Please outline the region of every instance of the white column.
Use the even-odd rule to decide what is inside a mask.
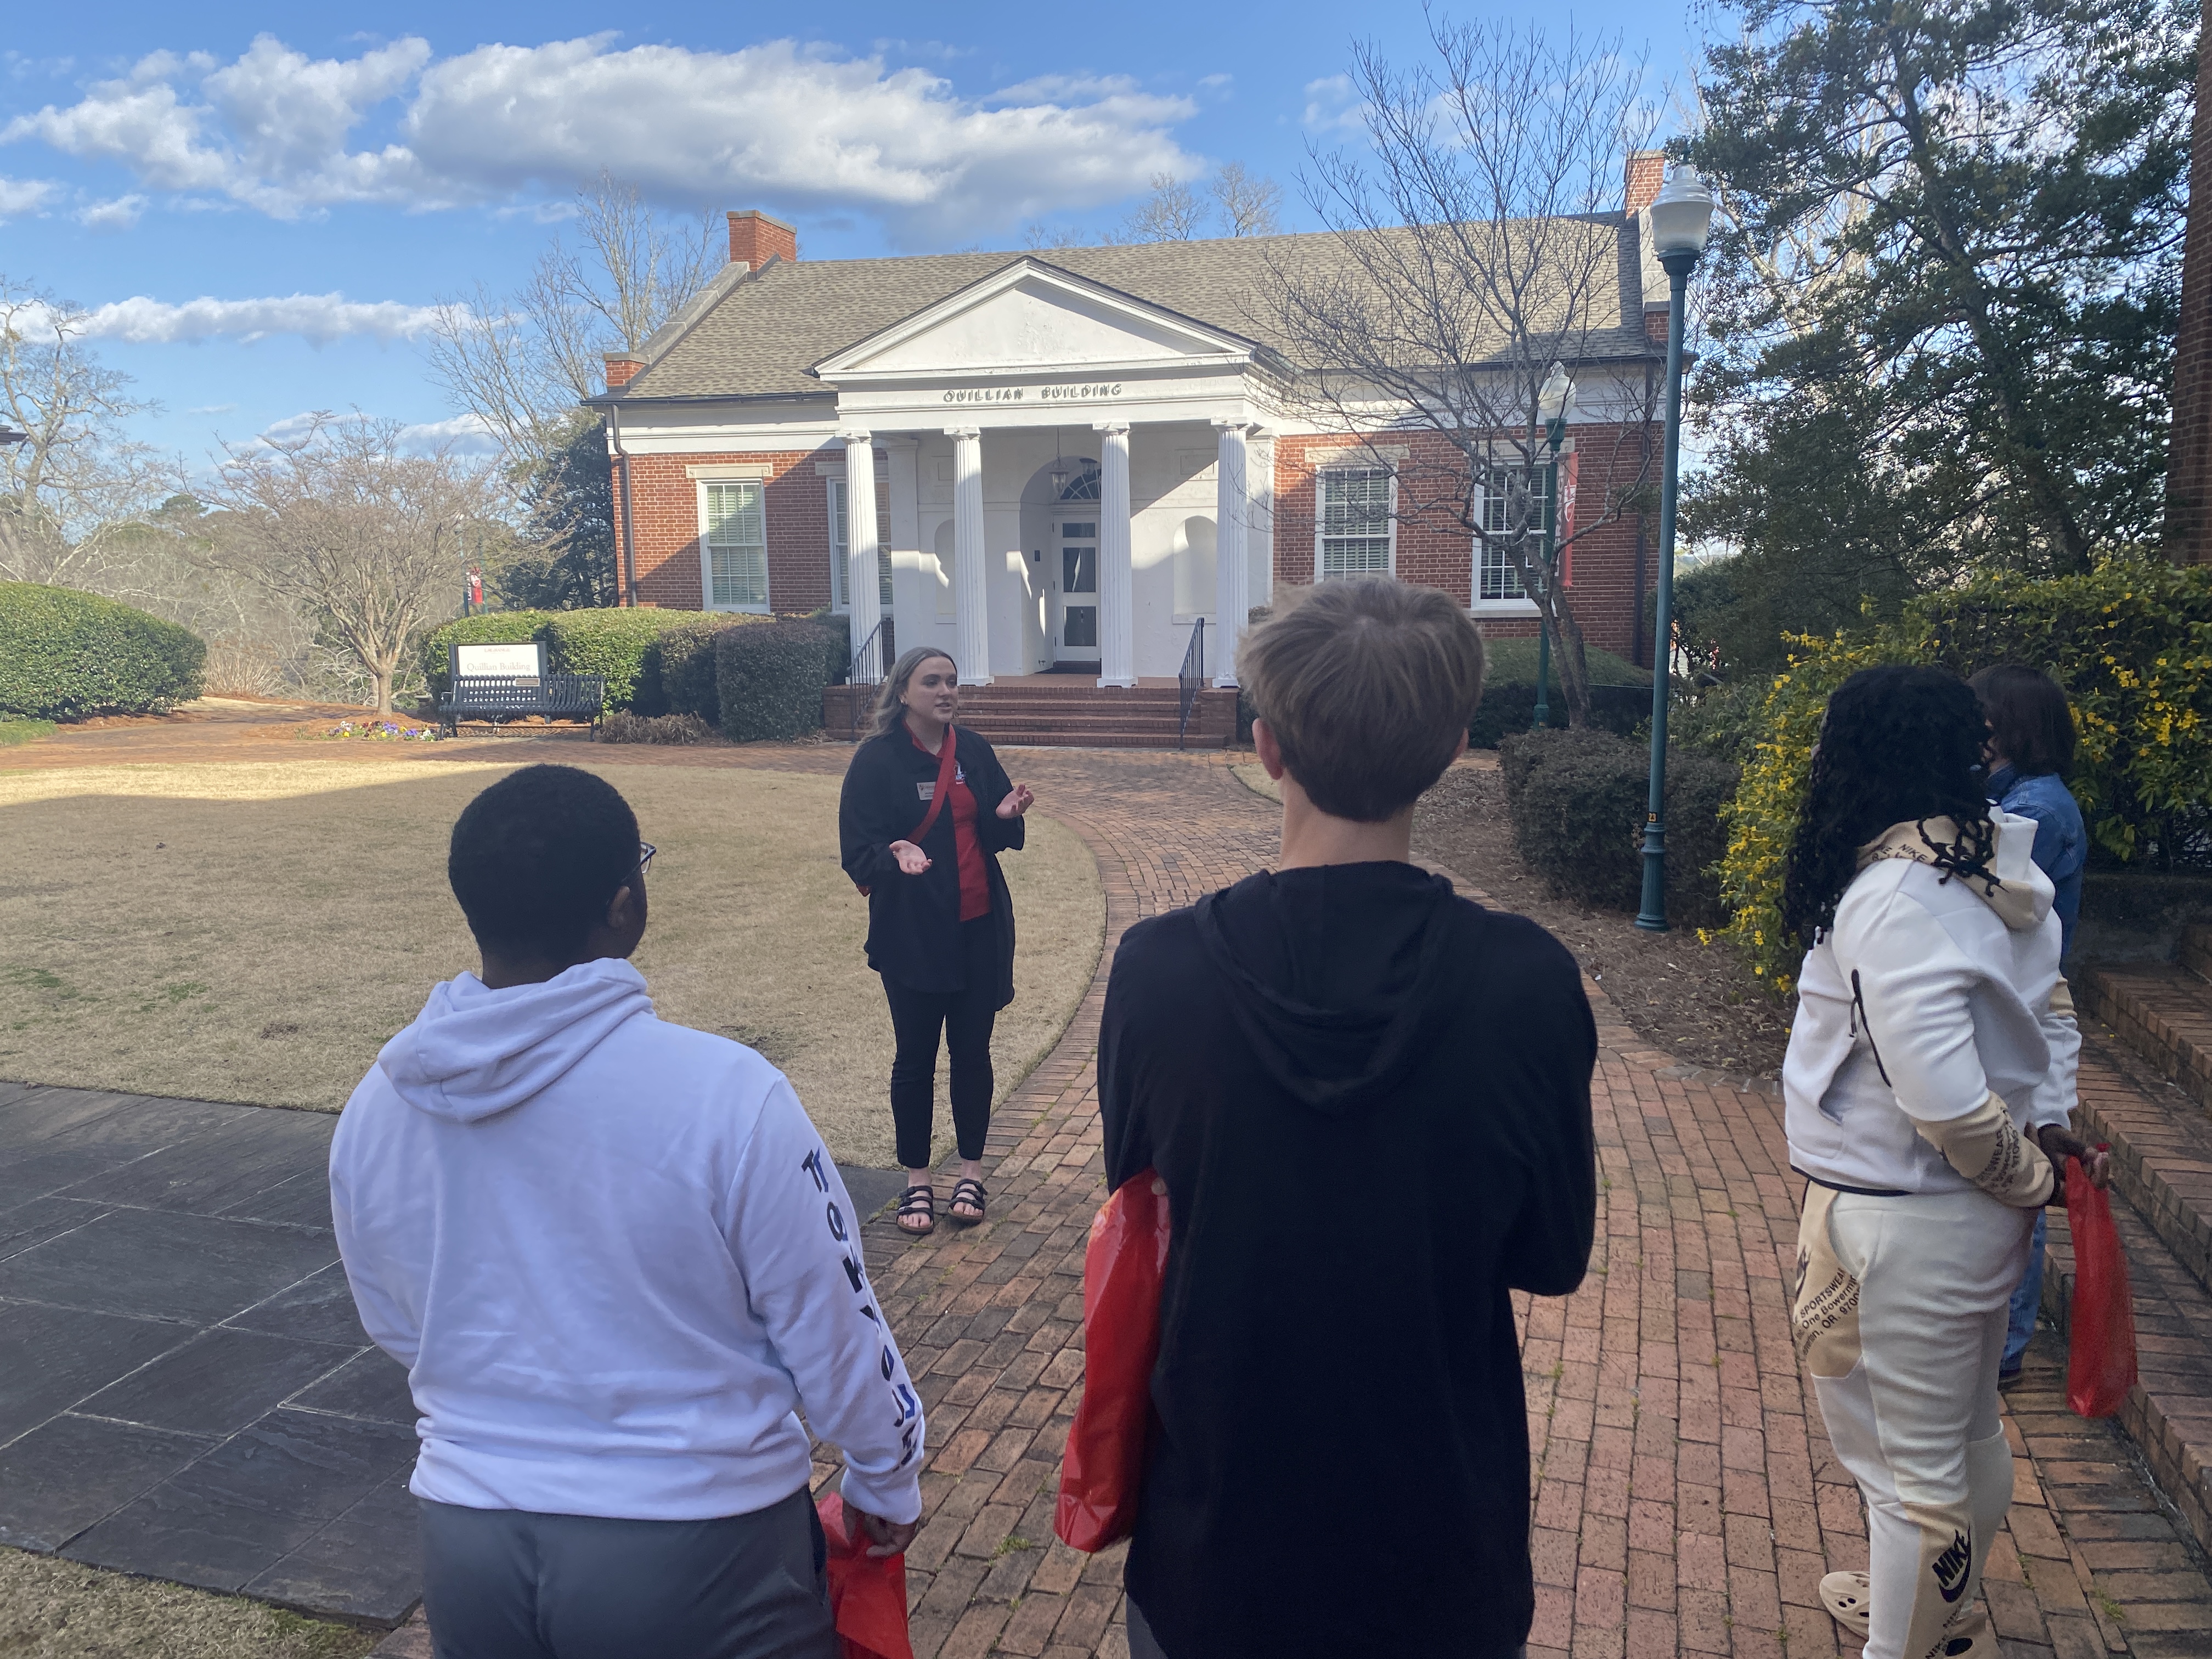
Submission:
[[[888,666],[882,659],[879,638],[871,641],[882,619],[880,599],[874,461],[872,435],[867,430],[849,430],[841,434],[846,445],[846,504],[848,525],[850,638],[856,656],[865,652],[854,672],[856,683],[871,684],[880,682]]]
[[[1236,688],[1235,654],[1245,629],[1248,612],[1246,559],[1249,514],[1248,458],[1245,422],[1220,418],[1213,422],[1218,433],[1216,543],[1217,587],[1215,638],[1210,641],[1208,654],[1214,665],[1212,684],[1218,688]]]
[[[1101,434],[1101,487],[1098,529],[1099,638],[1101,649],[1100,687],[1133,687],[1133,585],[1132,556],[1128,425],[1125,422],[1098,422],[1094,428]]]
[[[905,615],[916,630],[933,622],[933,605],[920,589],[920,532],[918,461],[918,440],[909,435],[883,440],[888,459],[887,520],[893,567],[894,618]],[[904,644],[918,643],[919,634],[910,631]]]
[[[1249,606],[1272,605],[1274,568],[1273,527],[1275,434],[1262,428],[1255,430],[1248,444],[1248,483],[1249,531],[1246,550]]]
[[[946,428],[947,434],[955,440],[954,544],[957,630],[956,652],[961,684],[990,684],[988,588],[984,551],[986,546],[980,430],[971,428]]]

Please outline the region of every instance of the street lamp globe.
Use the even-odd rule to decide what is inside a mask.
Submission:
[[[1537,397],[1537,412],[1553,447],[1556,450],[1563,438],[1565,427],[1574,402],[1575,386],[1563,363],[1555,360],[1539,391]]]
[[[1701,255],[1708,239],[1716,198],[1695,168],[1686,163],[1677,166],[1650,207],[1654,252],[1662,257],[1672,254]]]

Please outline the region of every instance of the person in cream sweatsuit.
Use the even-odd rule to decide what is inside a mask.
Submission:
[[[484,969],[436,986],[419,1018],[388,1044],[346,1105],[331,1149],[331,1206],[345,1268],[368,1334],[409,1370],[422,1446],[410,1485],[422,1512],[426,1608],[439,1659],[835,1659],[822,1537],[811,1496],[808,1428],[844,1453],[843,1497],[882,1555],[905,1547],[919,1519],[923,1413],[866,1274],[854,1206],[786,1079],[749,1048],[659,1020],[629,957],[645,932],[644,848],[631,810],[610,784],[574,768],[536,765],[494,783],[459,817],[448,862],[453,885],[483,951]]]
[[[2030,860],[2035,825],[1987,806],[1978,770],[1984,729],[1974,694],[1942,669],[1884,667],[1855,674],[1830,700],[1785,884],[1784,918],[1808,949],[1783,1076],[1792,1167],[1807,1178],[1792,1329],[1837,1454],[1860,1485],[1869,1514],[1869,1574],[1830,1574],[1822,1597],[1842,1622],[1866,1636],[1865,1659],[1982,1659],[1997,1650],[1976,1595],[1986,1553],[2013,1495],[2012,1455],[2001,1431],[1996,1383],[2010,1295],[2021,1275],[2037,1209],[2055,1199],[2056,1160],[2093,1154],[2069,1133],[2079,1037],[2059,969],[2060,930],[2049,881]]]

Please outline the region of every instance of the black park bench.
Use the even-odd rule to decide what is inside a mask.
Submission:
[[[540,717],[549,720],[583,720],[595,732],[604,713],[605,683],[605,676],[557,673],[534,675],[455,675],[447,698],[439,708],[447,730],[456,732],[462,720],[501,725],[516,720]]]

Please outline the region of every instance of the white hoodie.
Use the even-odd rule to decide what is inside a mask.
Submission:
[[[656,1018],[642,977],[626,963],[602,958],[540,983],[492,991],[470,973],[435,988],[418,1019],[389,1042],[345,1108],[331,1148],[331,1185],[338,1243],[362,1322],[376,1343],[409,1368],[422,1446],[410,1485],[417,1496],[455,1505],[639,1519],[693,1520],[751,1513],[809,1483],[809,1437],[797,1413],[846,1455],[845,1497],[860,1509],[900,1522],[917,1519],[924,1424],[916,1395],[866,1277],[854,1208],[836,1170],[785,1078],[749,1048]]]
[[[2049,880],[2031,861],[2035,823],[1992,810],[1998,830],[1991,868],[2001,884],[1994,900],[1976,884],[1909,858],[1880,857],[1860,871],[1838,904],[1834,925],[1806,955],[1783,1075],[1786,1129],[1793,1168],[1824,1183],[1845,1188],[1911,1193],[1964,1191],[1972,1186],[1913,1126],[1963,1119],[1995,1092],[2022,1132],[2070,1121],[2080,1039],[2059,973],[2062,933]]]

